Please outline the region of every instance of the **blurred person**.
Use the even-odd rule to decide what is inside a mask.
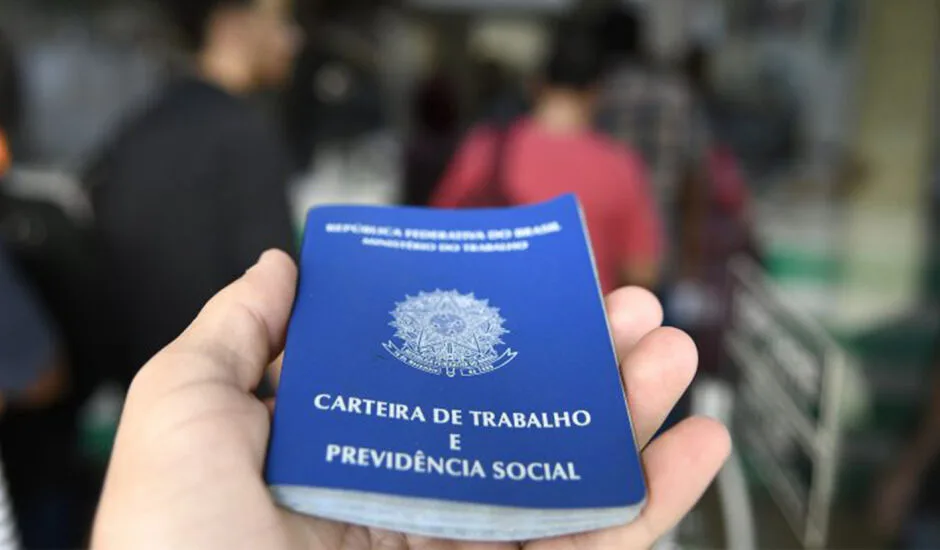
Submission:
[[[13,257],[7,248],[6,240],[0,237],[0,333],[0,416],[11,406],[38,408],[50,405],[60,396],[65,384],[63,362],[56,329],[37,294],[20,272]],[[11,155],[4,141],[0,140],[0,158],[10,159]],[[0,183],[9,169],[8,165],[0,165]],[[0,193],[0,207],[6,198]],[[0,126],[0,136],[4,135],[3,126]]]
[[[909,550],[929,550],[940,548],[940,376],[935,373],[924,409],[920,417],[919,424],[912,436],[906,439],[895,460],[877,488],[871,503],[871,518],[877,534],[893,547]],[[934,372],[940,365],[940,359],[934,359]]]
[[[268,252],[245,275],[207,303],[193,325],[141,369],[129,393],[97,518],[91,547],[96,550],[139,548],[300,549],[462,549],[595,550],[648,548],[686,515],[714,478],[731,449],[727,429],[709,418],[689,419],[654,441],[649,438],[694,374],[696,355],[693,342],[677,330],[660,327],[662,310],[651,293],[630,287],[612,293],[606,301],[624,384],[629,387],[628,402],[648,482],[649,502],[637,519],[626,525],[577,535],[515,544],[449,541],[341,523],[292,513],[275,505],[262,474],[270,429],[270,409],[251,392],[275,357],[281,353],[296,288],[296,268],[286,255]]]
[[[417,90],[413,108],[413,125],[406,149],[404,168],[404,204],[412,206],[427,206],[451,159],[458,144],[459,137],[458,122],[458,99],[453,85],[445,76],[437,75],[426,80]]]
[[[67,390],[67,371],[56,328],[51,317],[34,290],[19,270],[4,244],[0,241],[0,370],[0,422],[4,423],[0,440],[3,459],[0,465],[0,478],[7,482],[0,484],[0,540],[6,541],[12,534],[19,533],[27,548],[58,548],[81,543],[76,534],[80,528],[73,523],[61,497],[69,491],[63,487],[54,488],[47,483],[55,483],[54,478],[45,483],[30,475],[42,466],[25,469],[20,458],[27,457],[48,463],[50,447],[62,452],[67,443],[56,439],[68,436],[58,431],[49,433],[35,432],[28,438],[10,438],[9,423],[14,419],[49,410],[57,405]],[[59,453],[57,467],[67,470],[66,458]]]
[[[678,264],[659,290],[665,303],[667,323],[680,327],[694,338],[699,350],[699,377],[694,384],[710,383],[706,378],[724,378],[727,361],[724,337],[732,316],[731,308],[733,283],[729,269],[729,260],[743,254],[759,259],[753,231],[750,198],[744,172],[734,151],[727,143],[715,108],[716,96],[710,77],[710,51],[697,45],[691,48],[683,63],[684,75],[690,91],[690,114],[697,132],[701,158],[695,162],[682,180],[675,198],[675,230],[680,239]],[[689,393],[681,398],[664,425],[665,430],[691,414],[692,399]]]
[[[30,287],[29,293],[41,308],[50,325],[55,327],[59,367],[55,372],[53,386],[61,387],[57,400],[37,406],[10,406],[0,420],[0,454],[9,479],[8,488],[17,512],[23,543],[29,548],[57,548],[76,547],[84,541],[100,486],[100,473],[83,456],[80,437],[81,411],[98,384],[107,361],[108,333],[101,317],[102,303],[98,273],[94,265],[87,229],[76,224],[56,205],[42,200],[20,197],[0,188],[0,245],[13,267]],[[0,304],[7,305],[6,299],[0,295]]]
[[[42,417],[49,418],[48,411],[58,409],[67,387],[68,374],[59,331],[42,298],[21,270],[18,261],[9,248],[12,243],[6,231],[0,231],[0,448],[2,459],[0,465],[0,488],[0,541],[16,541],[20,532],[27,547],[62,547],[80,542],[68,528],[68,519],[56,514],[56,497],[64,492],[46,491],[49,486],[32,475],[48,463],[49,451],[56,452],[58,470],[67,468],[62,452],[67,448],[67,429],[33,433],[29,438],[15,437],[11,430],[22,424],[18,419]],[[7,146],[4,129],[14,121],[6,117],[0,123],[0,185],[12,163],[12,155]],[[0,191],[0,229],[6,225],[9,198]],[[24,456],[34,465],[24,468]],[[48,476],[48,482],[56,483],[56,476]]]
[[[288,88],[284,96],[285,127],[296,170],[301,172],[313,170],[320,149],[350,145],[360,138],[384,128],[387,123],[378,68],[378,56],[369,41],[361,37],[356,27],[340,20],[318,25],[297,56]]]
[[[274,247],[293,251],[294,233],[285,188],[290,171],[289,155],[273,128],[248,100],[250,94],[285,82],[297,44],[289,0],[175,0],[167,5],[192,53],[192,72],[169,85],[147,110],[126,125],[85,178],[92,188],[101,253],[107,275],[115,328],[113,343],[121,348],[117,378],[126,386],[142,363],[188,324],[205,301],[248,268],[263,250]]]
[[[700,370],[715,375],[724,361],[723,333],[730,319],[731,283],[728,265],[732,258],[742,253],[757,256],[752,226],[751,201],[744,172],[735,151],[729,146],[715,106],[718,101],[710,80],[711,54],[704,46],[693,46],[684,61],[684,71],[692,93],[692,114],[699,132],[702,159],[695,172],[685,179],[677,198],[678,232],[687,241],[681,250],[687,255],[681,265],[685,267],[670,295],[673,312],[672,319],[695,337],[700,349]]]
[[[618,6],[610,10],[597,25],[596,34],[605,51],[606,75],[601,97],[598,120],[601,128],[615,139],[637,151],[646,163],[669,243],[669,255],[664,275],[664,284],[670,285],[677,279],[696,276],[701,266],[701,251],[695,247],[701,243],[692,230],[701,224],[703,184],[695,179],[700,177],[703,164],[704,131],[695,112],[693,91],[682,74],[655,66],[644,48],[644,23],[635,6]]]
[[[0,312],[0,418],[10,410],[16,411],[41,409],[53,405],[65,389],[64,370],[54,328],[47,313],[14,264],[4,245],[0,241],[0,303],[4,304]],[[12,471],[3,460],[0,467],[0,540],[14,542],[23,528],[17,526],[17,519],[25,523],[28,542],[35,543],[36,539],[30,529],[37,518],[33,510],[27,508],[31,503],[7,494],[8,480],[18,481],[15,467]],[[9,445],[42,445],[42,434],[34,434],[34,441],[10,441],[4,438],[2,442],[4,452]],[[58,538],[54,534],[41,540],[69,544],[70,538]],[[60,528],[61,524],[47,525],[47,527]]]
[[[511,122],[504,127],[483,126],[472,132],[458,152],[432,202],[439,207],[490,206],[526,204],[547,200],[566,193],[575,193],[580,200],[591,237],[601,286],[607,293],[623,283],[652,287],[658,280],[661,240],[661,228],[641,162],[622,147],[592,130],[598,87],[602,72],[601,60],[592,39],[567,33],[557,42],[548,62],[532,116]]]

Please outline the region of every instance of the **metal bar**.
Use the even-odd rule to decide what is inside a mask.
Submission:
[[[811,523],[814,529],[806,532],[804,543],[807,547],[820,548],[826,544],[832,505],[835,490],[841,433],[840,399],[844,388],[847,357],[840,349],[830,349],[826,357],[827,365],[825,372],[821,416],[823,429],[818,433],[818,437],[827,443],[820,451],[820,455],[814,466],[810,497],[808,507],[808,527]]]
[[[773,402],[772,406],[777,409],[786,420],[787,423],[807,447],[813,457],[818,453],[817,436],[811,422],[808,421],[805,415],[772,377],[763,373],[756,366],[762,364],[767,367],[767,362],[732,334],[725,338],[728,350],[740,367],[763,393]],[[769,397],[774,394],[778,397]]]
[[[727,550],[757,550],[756,523],[746,478],[739,453],[734,450],[719,474],[716,482],[724,523]],[[735,403],[734,388],[726,382],[713,379],[703,379],[694,386],[691,395],[691,411],[693,415],[713,418],[727,425],[731,425]]]
[[[740,255],[729,262],[729,269],[741,283],[754,293],[765,297],[765,302],[772,304],[772,307],[791,317],[796,323],[806,329],[807,335],[812,338],[825,349],[833,347],[841,350],[839,343],[835,341],[818,321],[789,304],[776,287],[760,270],[759,266],[751,259]]]

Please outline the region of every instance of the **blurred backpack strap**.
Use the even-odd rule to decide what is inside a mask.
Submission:
[[[489,172],[485,179],[481,182],[481,186],[471,190],[459,203],[460,208],[480,208],[508,206],[512,203],[506,192],[504,173],[506,161],[506,149],[514,123],[511,121],[507,123],[496,123],[486,126],[492,134],[492,142],[489,161]]]
[[[507,150],[511,140],[511,135],[515,127],[515,120],[494,126],[494,139],[490,174],[481,191],[482,206],[489,207],[511,206],[512,202],[507,191],[505,173],[507,162]]]

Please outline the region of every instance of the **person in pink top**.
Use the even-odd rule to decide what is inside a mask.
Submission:
[[[658,281],[663,238],[661,225],[642,162],[632,151],[594,131],[593,125],[598,86],[602,75],[602,62],[591,40],[567,36],[558,42],[550,58],[532,115],[499,128],[490,125],[475,128],[461,146],[432,198],[432,205],[447,208],[537,203],[567,193],[577,194],[582,206],[590,234],[602,290],[607,293],[624,284],[654,288]],[[490,200],[482,203],[474,199],[482,193],[490,195]]]

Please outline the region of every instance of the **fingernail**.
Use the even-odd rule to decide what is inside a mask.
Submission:
[[[261,254],[253,265],[246,269],[245,274],[251,271],[255,268],[263,264],[266,260],[266,259],[272,251],[268,250]]]
[[[274,253],[274,250],[268,250],[264,251],[259,257],[257,263],[256,261],[256,265],[262,263]]]

